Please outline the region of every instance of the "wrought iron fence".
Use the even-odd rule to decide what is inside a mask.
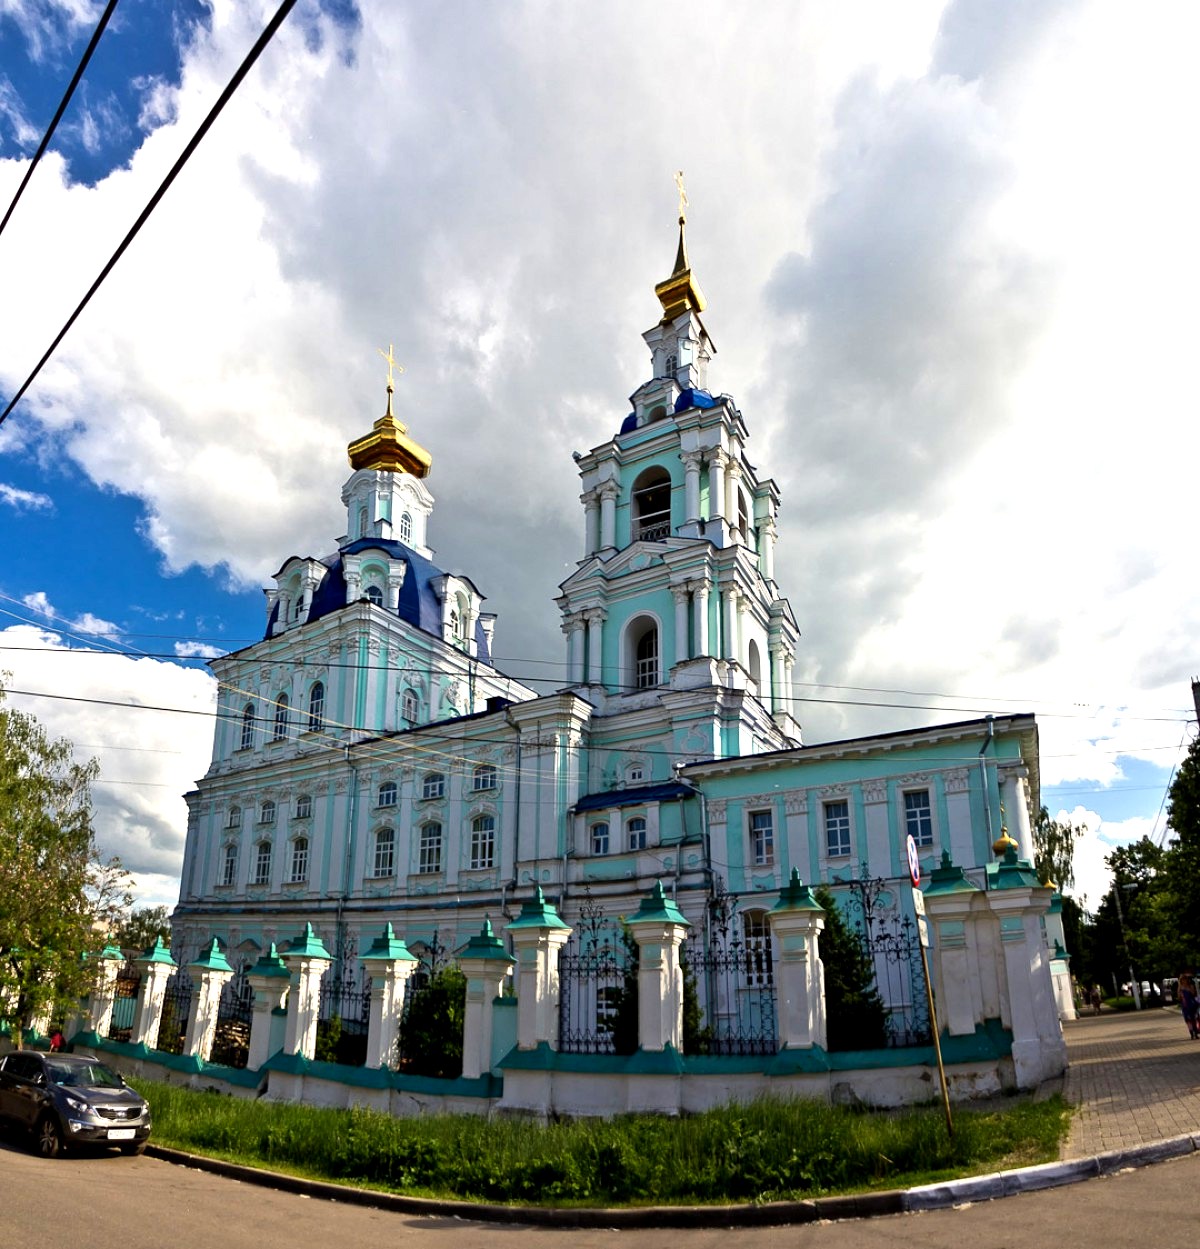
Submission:
[[[638,1046],[637,949],[618,921],[609,918],[586,890],[572,936],[559,953],[559,1048],[561,1052],[589,1054],[631,1054]]]
[[[928,1044],[932,1037],[917,928],[912,917],[902,914],[899,905],[899,887],[881,878],[868,878],[864,863],[860,878],[847,882],[849,889],[845,906],[847,920],[873,964],[876,989],[885,1008],[886,1044],[889,1048]]]
[[[695,929],[683,946],[685,985],[684,1049],[686,1053],[718,1055],[774,1055],[778,1050],[772,944],[765,910],[740,908],[739,901],[727,893],[718,875],[707,909],[707,932]]]
[[[168,980],[164,994],[163,1005],[157,1037],[153,1047],[159,1051],[176,1054],[182,1054],[191,1007],[193,988],[192,978],[186,968],[180,967]]]
[[[328,973],[321,982],[316,1054],[318,1059],[353,1066],[361,1066],[365,1063],[370,1012],[371,982],[368,976],[359,984],[353,971],[347,968],[342,974]]]
[[[218,1004],[217,1021],[210,1058],[213,1063],[244,1070],[248,1060],[253,1004],[253,991],[248,978],[248,963],[242,961],[235,975],[223,986]]]
[[[404,1073],[425,1075],[437,1078],[454,1078],[461,1075],[462,1069],[466,979],[461,970],[448,962],[449,952],[435,929],[430,942],[415,942],[409,947],[420,961],[409,982],[397,1037],[396,1068]]]
[[[107,1034],[109,1040],[126,1042],[130,1040],[135,1015],[137,994],[141,979],[141,973],[134,965],[126,963],[119,971],[114,986],[114,1003]]]

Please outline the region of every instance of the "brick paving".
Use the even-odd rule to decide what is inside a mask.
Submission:
[[[1077,1109],[1062,1155],[1063,1159],[1085,1158],[1111,1150],[1151,1143],[1188,1133],[1200,1134],[1200,1041],[1191,1040],[1178,1009],[1158,1008],[1137,1012],[1085,1016],[1063,1025],[1070,1063],[1064,1081],[1064,1096]]]

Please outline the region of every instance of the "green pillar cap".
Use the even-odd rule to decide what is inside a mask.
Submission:
[[[1056,938],[1054,945],[1054,958],[1066,960],[1070,957],[1068,953],[1061,943]]]
[[[120,947],[109,941],[102,950],[97,953],[95,957],[100,960],[111,961],[124,961],[124,955]]]
[[[1009,889],[1031,887],[1039,888],[1043,887],[1031,863],[1027,860],[1018,858],[1016,843],[1013,843],[1004,853],[1000,862],[994,866],[994,889]]]
[[[332,957],[314,931],[310,921],[300,937],[290,947],[285,957],[289,958],[296,957],[318,958],[332,961]]]
[[[824,912],[824,908],[817,902],[810,887],[802,882],[798,869],[793,867],[788,882],[781,891],[778,901],[769,913],[798,910],[810,910]]]
[[[531,928],[569,930],[569,926],[561,918],[552,904],[546,901],[542,888],[538,884],[533,898],[525,902],[517,919],[508,925],[509,930]]]
[[[366,953],[360,955],[363,960],[397,961],[418,962],[416,958],[409,950],[404,940],[395,936],[393,925],[389,922],[385,927],[380,937],[376,938]]]
[[[961,892],[981,892],[980,888],[967,878],[963,869],[953,863],[948,851],[942,850],[940,865],[930,873],[929,882],[922,890],[927,897]]]
[[[289,977],[290,973],[279,954],[275,942],[271,942],[268,951],[263,954],[258,961],[250,970],[249,974],[264,977]]]
[[[649,895],[643,898],[637,912],[628,919],[629,923],[649,922],[670,923],[686,926],[691,926],[672,900],[667,897],[661,879],[655,883]]]
[[[209,947],[204,954],[190,964],[191,967],[203,970],[223,971],[232,973],[233,969],[221,951],[218,939],[214,937]]]
[[[152,946],[147,948],[141,956],[135,961],[141,964],[165,964],[173,967],[177,966],[170,953],[169,947],[165,945],[160,933]]]
[[[485,918],[482,930],[456,951],[456,955],[460,958],[486,959],[511,963],[515,961],[507,954],[503,941],[494,934],[490,920]]]

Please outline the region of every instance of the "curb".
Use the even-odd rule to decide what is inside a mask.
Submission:
[[[1082,1159],[1056,1162],[902,1190],[824,1197],[800,1201],[718,1206],[662,1206],[603,1208],[532,1207],[421,1198],[307,1179],[205,1157],[150,1143],[146,1156],[252,1184],[321,1199],[409,1214],[472,1221],[568,1228],[608,1228],[619,1229],[781,1226],[929,1211],[1058,1187],[1200,1152],[1200,1134],[1185,1134],[1178,1137]]]

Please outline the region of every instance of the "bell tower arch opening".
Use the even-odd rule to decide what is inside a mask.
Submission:
[[[652,466],[641,473],[635,481],[632,494],[632,541],[659,541],[671,535],[671,478],[667,470],[659,466]]]

